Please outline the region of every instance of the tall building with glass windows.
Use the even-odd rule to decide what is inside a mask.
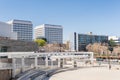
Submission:
[[[38,26],[34,28],[34,33],[35,39],[41,37],[46,38],[48,43],[55,43],[62,44],[63,42],[63,27],[60,25],[54,25],[48,24],[44,24],[39,26]]]
[[[85,51],[86,50],[86,46],[91,43],[91,44],[94,43],[105,43],[103,42],[107,43],[108,41],[108,36],[102,35],[93,35],[91,31],[89,34],[77,34],[75,31],[73,35],[72,34],[72,39],[70,40],[71,44],[70,46],[73,52],[74,51]]]
[[[8,23],[12,26],[12,30],[10,31],[15,32],[17,32],[17,40],[28,41],[32,41],[33,37],[33,25],[31,21],[19,20],[14,20],[16,19],[9,21]]]

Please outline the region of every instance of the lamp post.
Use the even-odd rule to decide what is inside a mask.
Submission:
[[[110,58],[108,54],[108,61],[109,59],[108,63],[109,65],[109,69],[111,69],[111,67]],[[108,49],[111,53],[112,54],[113,49],[114,48],[109,46]]]

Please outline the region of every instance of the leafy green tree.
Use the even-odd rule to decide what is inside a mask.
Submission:
[[[46,43],[46,41],[42,39],[36,39],[35,41],[38,45],[39,46],[43,47]]]
[[[41,39],[47,42],[47,39],[43,37],[37,37],[37,39]]]
[[[116,44],[113,39],[110,39],[108,42],[109,46],[111,47],[115,47],[116,45]]]

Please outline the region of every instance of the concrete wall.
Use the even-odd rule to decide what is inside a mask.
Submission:
[[[38,50],[38,47],[36,43],[34,42],[18,41],[16,40],[0,40],[0,47],[5,46],[7,47],[7,52],[24,52],[29,51],[27,52],[31,51],[35,51]]]
[[[10,80],[11,78],[11,70],[0,70],[0,80]]]
[[[11,78],[11,74],[12,76],[11,71],[10,69],[5,69],[7,70],[0,70],[0,80],[10,80]],[[0,58],[0,63],[11,63],[13,61],[11,59],[5,58]]]

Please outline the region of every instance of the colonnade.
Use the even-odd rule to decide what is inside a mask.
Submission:
[[[18,58],[12,58],[12,77],[14,78],[16,75],[16,68],[17,70],[16,59]],[[25,70],[25,58],[23,56],[21,59],[21,72],[24,72]],[[34,68],[38,69],[37,68],[39,67],[38,62],[38,57],[34,57]],[[45,67],[48,67],[48,56],[46,56],[45,59]],[[53,65],[53,61],[51,61],[52,65],[51,63],[51,68]]]
[[[33,58],[34,60],[34,62],[32,64],[34,63],[34,68],[37,68],[42,65],[38,65],[38,58],[43,57],[45,57],[44,61],[45,63],[44,67],[46,67],[46,68],[50,66],[51,67],[55,66],[54,65],[54,59],[57,63],[57,67],[59,68],[60,67],[64,67],[66,60],[67,59],[71,59],[72,63],[73,68],[74,67],[78,66],[74,63],[76,63],[75,58],[88,57],[90,58],[88,59],[92,62],[90,63],[93,63],[94,55],[93,57],[93,52],[63,52],[59,53],[61,52],[55,53],[57,52],[53,53],[34,53],[30,52],[32,53],[28,52],[18,52],[20,53],[14,52],[16,53],[1,53],[0,56],[7,56],[7,57],[12,59],[12,75],[13,79],[15,77],[17,73],[16,72],[17,66],[16,62],[17,58],[20,58],[21,62],[20,66],[21,68],[21,72],[24,72],[26,69],[25,70],[26,66],[25,62],[26,58]],[[52,64],[47,64],[50,62]],[[84,55],[86,56],[81,56]]]

